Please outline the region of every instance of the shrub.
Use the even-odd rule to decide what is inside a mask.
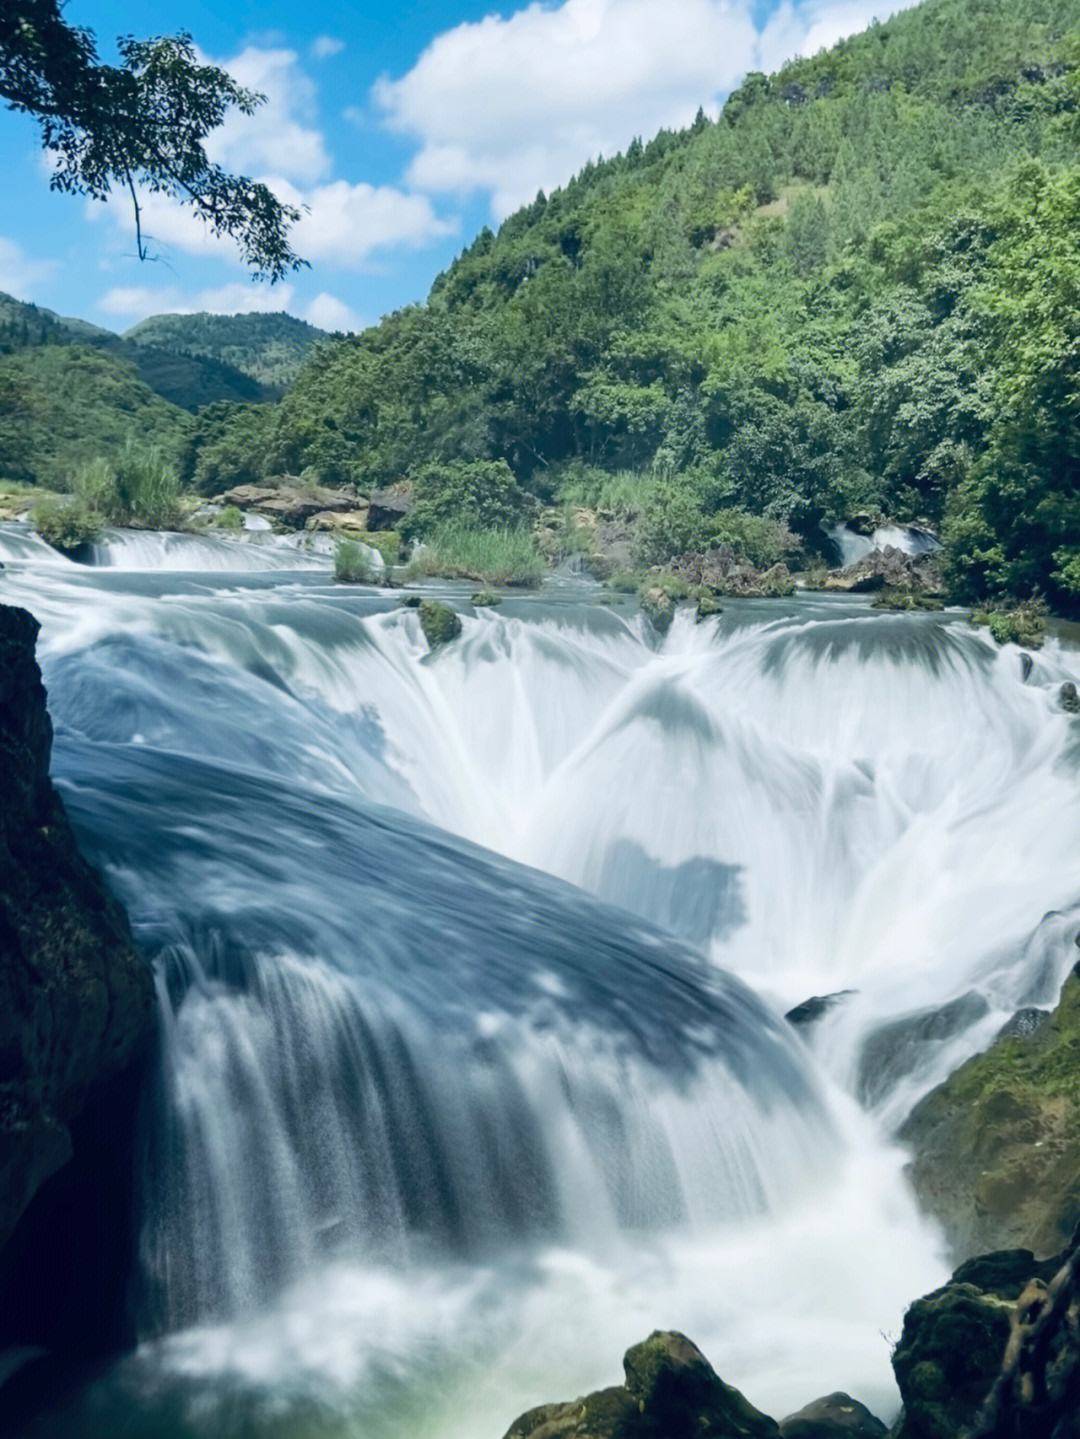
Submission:
[[[231,530],[241,530],[244,526],[244,514],[237,505],[226,505],[212,516],[211,523],[214,527]]]
[[[1009,610],[986,610],[975,613],[971,617],[974,624],[987,626],[996,642],[1001,646],[1011,642],[1025,648],[1041,648],[1045,638],[1046,607],[1040,600],[1025,601]]]
[[[177,472],[157,448],[140,446],[129,441],[122,450],[115,468],[115,496],[102,509],[107,519],[116,524],[135,524],[152,528],[168,528],[177,524],[181,518],[180,486]]]
[[[413,579],[427,576],[462,577],[500,585],[524,585],[538,583],[547,568],[531,532],[523,528],[473,529],[463,524],[445,525],[432,533],[413,557],[406,572],[406,578]]]
[[[732,508],[719,511],[709,519],[708,528],[711,544],[728,544],[738,558],[758,568],[768,568],[780,562],[798,546],[798,541],[785,523],[762,516],[753,515],[744,510]]]
[[[33,509],[33,525],[39,535],[54,548],[63,553],[74,551],[84,544],[92,542],[100,532],[100,520],[93,510],[81,499],[67,500],[55,497],[43,497]]]
[[[403,526],[408,535],[426,537],[450,525],[469,524],[481,530],[504,530],[521,526],[533,509],[533,500],[520,486],[505,461],[458,461],[425,465],[412,476],[414,504]]]
[[[375,577],[374,568],[370,558],[363,546],[354,540],[342,539],[336,546],[334,556],[334,580],[345,583],[372,583]]]
[[[108,461],[101,457],[85,462],[76,469],[71,480],[71,492],[89,508],[104,515],[113,501],[115,494],[115,473]]]
[[[708,541],[708,526],[697,495],[691,490],[666,482],[653,488],[642,508],[635,532],[633,545],[634,557],[641,565],[661,565],[681,554],[705,548]]]

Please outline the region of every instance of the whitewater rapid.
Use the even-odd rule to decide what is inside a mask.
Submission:
[[[895,1403],[887,1349],[907,1302],[945,1276],[940,1240],[916,1212],[891,1135],[916,1100],[1025,1004],[1051,1004],[1072,959],[1080,821],[1076,728],[1054,703],[1057,685],[1078,673],[1077,651],[1052,638],[1025,679],[1019,656],[952,615],[880,615],[844,596],[734,604],[706,625],[683,613],[660,644],[632,605],[571,585],[475,611],[449,588],[465,619],[462,639],[433,656],[396,593],[336,585],[313,567],[220,570],[223,553],[144,536],[102,569],[55,562],[0,530],[0,594],[43,620],[40,650],[57,730],[55,770],[84,845],[110,876],[158,973],[164,1040],[140,1183],[139,1351],[64,1413],[62,1433],[86,1437],[113,1421],[131,1435],[223,1437],[241,1412],[260,1436],[317,1420],[326,1434],[494,1439],[529,1405],[614,1381],[622,1348],[659,1326],[690,1332],[725,1376],[778,1418],[828,1389],[847,1388],[887,1415]],[[796,1034],[780,1016],[801,999],[851,989],[815,1028]],[[920,1039],[917,1018],[950,1003],[959,1019]],[[155,544],[183,557],[184,571],[146,561]],[[883,1046],[882,1027],[910,1018],[917,1027]]]

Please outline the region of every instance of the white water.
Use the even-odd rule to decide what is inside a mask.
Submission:
[[[931,553],[940,548],[940,543],[930,531],[916,526],[904,526],[894,525],[877,527],[869,536],[857,533],[844,524],[838,524],[829,531],[829,536],[838,549],[842,566],[850,566],[876,550],[892,547],[912,556],[919,556]]]
[[[695,627],[683,616],[658,650],[634,614],[592,606],[583,592],[466,614],[463,640],[428,657],[415,616],[387,596],[330,586],[318,576],[169,576],[9,564],[2,596],[38,612],[66,797],[86,842],[110,870],[160,971],[167,1038],[146,1189],[143,1308],[152,1338],[98,1396],[135,1434],[225,1435],[237,1404],[268,1435],[283,1414],[317,1414],[333,1433],[496,1439],[520,1409],[616,1379],[621,1348],[660,1325],[692,1333],[724,1375],[778,1417],[828,1389],[847,1388],[885,1412],[893,1402],[886,1344],[907,1302],[945,1272],[933,1233],[918,1221],[888,1134],[917,1098],[1023,1003],[1051,1003],[1072,955],[1080,839],[1074,728],[1052,699],[1077,657],[1052,640],[1025,685],[1017,656],[950,616],[881,616],[845,599],[731,605],[721,622]],[[867,1072],[864,1047],[881,1025],[976,992],[950,1039],[888,1046]],[[813,993],[857,989],[802,1044],[773,1016]],[[622,917],[469,847],[468,840],[573,882],[624,908]],[[624,911],[652,920],[710,955],[708,971],[674,940],[658,941]],[[774,1008],[764,1009],[722,971],[737,973]],[[91,1434],[80,1410],[60,1433]]]

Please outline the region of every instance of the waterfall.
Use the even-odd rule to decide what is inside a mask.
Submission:
[[[735,604],[702,626],[682,614],[660,644],[632,608],[610,609],[571,581],[492,611],[463,609],[462,639],[429,655],[416,616],[387,591],[333,585],[325,573],[46,565],[25,549],[6,564],[2,597],[39,615],[61,790],[85,846],[124,900],[158,980],[164,1034],[141,1160],[140,1348],[67,1411],[65,1435],[172,1433],[218,1439],[242,1421],[262,1437],[308,1423],[321,1434],[492,1439],[528,1404],[612,1381],[621,1346],[668,1324],[694,1334],[723,1374],[779,1414],[831,1386],[889,1409],[888,1345],[906,1302],[944,1276],[937,1239],[915,1212],[891,1136],[916,1099],[1027,1003],[1050,1003],[1072,957],[1080,823],[1075,726],[1054,704],[1056,685],[1077,672],[1076,652],[1052,639],[1029,672],[956,614],[880,615],[842,595]],[[853,991],[801,1038],[779,1016],[808,995]],[[948,1024],[904,1025],[947,1007]]]

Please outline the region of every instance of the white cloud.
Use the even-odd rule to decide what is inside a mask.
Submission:
[[[311,55],[318,60],[331,58],[341,53],[346,47],[345,42],[337,37],[325,34],[317,37],[310,46]]]
[[[347,304],[335,295],[323,291],[307,302],[298,301],[294,284],[284,283],[271,287],[234,282],[188,293],[173,285],[156,288],[149,286],[118,286],[107,291],[95,304],[101,313],[130,324],[154,314],[170,313],[185,314],[204,312],[227,314],[286,311],[322,329],[352,331],[362,329],[365,323]]]
[[[364,322],[351,308],[337,297],[326,292],[321,292],[308,303],[303,312],[303,317],[319,328],[329,331],[358,331],[364,328]]]
[[[337,180],[305,192],[293,187],[285,179],[273,178],[267,181],[281,198],[306,210],[292,232],[295,247],[305,258],[350,267],[363,266],[375,252],[393,247],[420,248],[456,232],[457,222],[440,219],[427,196],[407,192],[392,186],[381,186]]]
[[[222,125],[207,138],[207,153],[227,169],[255,175],[270,169],[299,183],[311,183],[330,174],[331,163],[322,132],[316,126],[316,89],[301,67],[295,51],[282,48],[268,49],[250,45],[232,59],[221,63],[239,83],[266,96],[266,102],[249,117],[232,110]]]
[[[589,159],[623,149],[637,135],[648,138],[661,128],[686,126],[700,105],[710,114],[749,68],[771,68],[797,53],[810,53],[915,0],[786,0],[761,33],[754,26],[748,0],[628,0],[565,0],[559,5],[532,3],[505,18],[495,14],[439,34],[401,79],[381,78],[372,95],[390,128],[415,139],[419,147],[406,176],[411,185],[431,193],[488,190],[494,215],[499,219],[537,192],[563,183]]]
[[[56,271],[56,261],[34,258],[26,254],[20,245],[11,239],[0,236],[0,290],[20,300],[29,300],[37,286],[44,282]]]

